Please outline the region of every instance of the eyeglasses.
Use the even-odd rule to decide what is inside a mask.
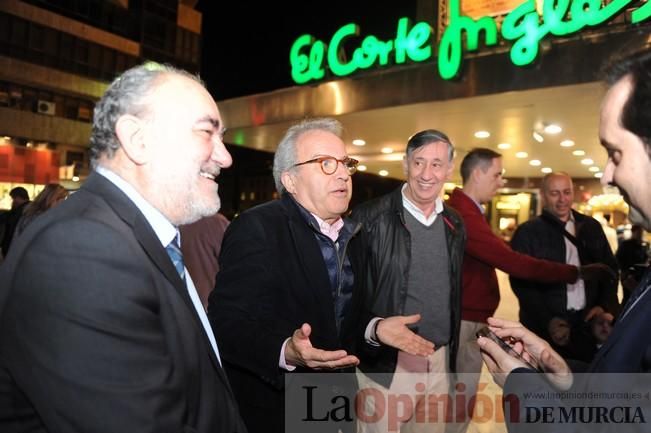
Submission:
[[[338,167],[338,164],[341,163],[346,169],[349,175],[353,175],[357,170],[358,160],[348,157],[342,159],[338,159],[334,157],[330,156],[323,156],[292,165],[295,167],[307,164],[314,163],[319,163],[323,173],[327,175],[331,175],[335,173]]]

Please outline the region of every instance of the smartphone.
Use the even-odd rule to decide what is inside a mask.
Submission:
[[[541,372],[540,368],[534,365],[530,362],[525,359],[518,353],[513,349],[511,345],[498,336],[486,326],[477,331],[476,336],[479,337],[485,337],[490,339],[496,343],[506,352],[510,355],[520,360],[524,363],[530,368],[536,371]]]

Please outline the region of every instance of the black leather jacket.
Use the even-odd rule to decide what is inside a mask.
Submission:
[[[365,291],[365,312],[368,317],[386,317],[403,314],[407,292],[407,280],[411,257],[410,233],[405,226],[401,187],[391,193],[356,207],[350,216],[363,224],[361,234],[365,248],[366,274],[362,276],[357,273],[354,278],[364,281]],[[461,271],[466,235],[461,217],[451,208],[445,205],[442,215],[445,225],[445,233],[449,255],[451,287],[450,314],[452,335],[450,345],[450,371],[454,371],[459,337],[461,306]],[[372,347],[365,345],[365,350],[359,353],[361,362],[359,368],[366,373],[394,373],[397,361],[397,350],[386,346]],[[387,381],[377,377],[379,383]]]

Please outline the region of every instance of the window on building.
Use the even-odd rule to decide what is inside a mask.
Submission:
[[[0,82],[0,106],[9,106],[9,88],[8,84],[4,82]]]
[[[0,12],[0,43],[3,47],[10,42],[11,38],[11,20],[9,15]]]
[[[29,29],[29,49],[41,52],[44,51],[44,47],[45,43],[44,38],[44,27],[34,23],[31,23]]]
[[[13,21],[11,28],[11,43],[16,46],[23,47],[27,46],[27,23],[23,20],[16,17]]]

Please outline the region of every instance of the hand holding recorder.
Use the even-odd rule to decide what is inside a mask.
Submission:
[[[540,372],[544,372],[549,382],[559,389],[568,389],[572,383],[572,375],[569,367],[558,353],[553,350],[547,342],[530,331],[517,322],[513,322],[490,317],[488,321],[489,326],[485,331],[481,330],[482,335],[478,335],[478,343],[482,352],[482,356],[496,383],[502,387],[507,374],[517,368],[527,368]]]

